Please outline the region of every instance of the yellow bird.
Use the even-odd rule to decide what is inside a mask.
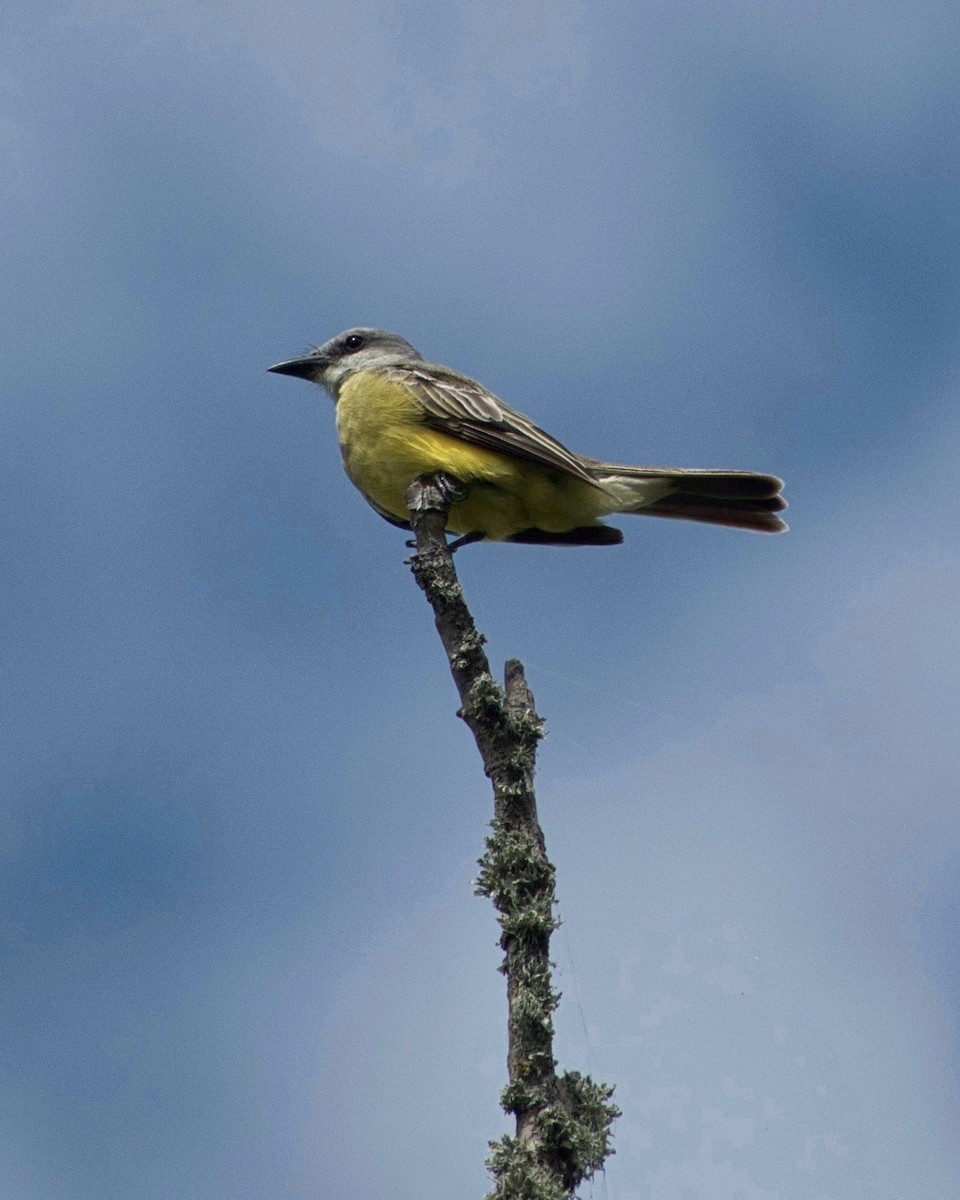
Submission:
[[[410,528],[405,493],[415,477],[441,473],[460,486],[446,522],[449,530],[461,536],[458,543],[483,540],[562,545],[604,545],[622,542],[623,533],[600,519],[618,513],[670,517],[773,533],[788,528],[776,514],[786,508],[779,477],[747,471],[625,466],[591,459],[574,453],[472,379],[443,366],[427,362],[402,336],[370,328],[355,328],[343,332],[304,356],[275,364],[269,371],[303,378],[324,386],[335,402],[338,437],[347,475],[377,512],[396,526]]]

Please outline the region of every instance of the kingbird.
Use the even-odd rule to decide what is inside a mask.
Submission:
[[[323,386],[335,401],[338,438],[347,474],[374,509],[395,526],[411,528],[405,493],[416,477],[440,474],[456,485],[446,527],[463,541],[487,540],[556,545],[607,545],[623,542],[623,533],[600,519],[612,514],[637,514],[677,518],[772,533],[788,528],[776,514],[786,508],[779,477],[754,472],[617,465],[577,455],[468,376],[427,361],[400,335],[360,326],[345,331],[305,355],[270,366],[272,372],[299,377]]]

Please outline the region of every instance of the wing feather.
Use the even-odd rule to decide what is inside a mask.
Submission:
[[[390,369],[391,373],[414,390],[424,409],[426,423],[436,429],[469,442],[567,474],[602,490],[603,486],[580,458],[524,416],[509,407],[475,381],[442,367],[432,365],[404,364]]]

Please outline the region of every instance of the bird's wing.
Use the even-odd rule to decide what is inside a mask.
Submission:
[[[602,486],[577,456],[523,415],[513,410],[475,381],[440,366],[405,364],[391,369],[391,373],[414,390],[424,409],[426,423],[436,429],[466,441],[567,474],[603,490]]]

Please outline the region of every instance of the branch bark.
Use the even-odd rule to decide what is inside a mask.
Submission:
[[[417,550],[410,562],[415,579],[428,598],[461,702],[459,713],[472,732],[494,792],[494,814],[477,882],[477,893],[491,898],[498,912],[508,997],[508,1084],[502,1094],[503,1108],[516,1116],[516,1135],[493,1143],[487,1164],[496,1185],[486,1200],[564,1200],[597,1171],[611,1152],[610,1129],[619,1112],[611,1100],[613,1089],[572,1071],[558,1076],[553,1051],[553,1012],[561,998],[551,985],[549,939],[558,923],[553,914],[555,871],[546,854],[544,836],[538,820],[533,782],[536,748],[544,730],[519,659],[506,662],[503,689],[494,681],[480,635],[463,597],[444,529],[450,504],[464,493],[457,481],[440,474],[416,479],[406,494]]]

